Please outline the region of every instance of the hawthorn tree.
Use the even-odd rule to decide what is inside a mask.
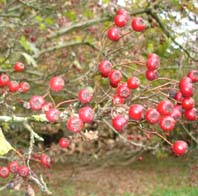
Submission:
[[[20,183],[26,184],[24,191],[30,195],[33,190],[31,182],[37,184],[40,189],[47,194],[52,194],[43,179],[35,169],[35,165],[39,164],[47,168],[51,167],[51,159],[49,154],[65,153],[65,155],[74,154],[77,150],[82,151],[78,144],[82,142],[90,143],[111,138],[111,144],[121,143],[127,147],[132,155],[144,151],[158,151],[164,147],[178,156],[187,152],[188,146],[198,143],[196,136],[198,115],[197,108],[197,85],[198,81],[197,54],[197,31],[196,2],[162,1],[126,1],[124,7],[120,7],[116,1],[46,1],[2,0],[0,14],[1,23],[0,90],[1,94],[0,131],[0,155],[8,160],[8,166],[4,162],[0,168],[0,176],[4,178],[8,177],[9,173],[13,173],[12,181],[8,182],[1,189],[8,188],[12,189]],[[47,145],[56,137],[59,141],[57,146],[66,150],[57,152],[57,148],[49,148],[44,154],[42,149],[38,147],[38,142],[42,142]],[[179,31],[186,20],[187,22],[186,29]]]

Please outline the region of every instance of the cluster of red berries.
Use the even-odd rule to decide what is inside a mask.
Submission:
[[[1,73],[3,74],[0,74],[0,88],[5,88],[5,87],[9,89],[9,92],[13,92],[11,93],[17,92],[21,92],[25,93],[25,92],[29,91],[30,87],[29,83],[25,81],[23,81],[19,83],[18,82],[14,80],[10,80],[9,76],[5,73]],[[25,68],[24,64],[20,62],[18,62],[14,64],[14,67],[13,67],[16,72],[22,72]],[[6,88],[5,91],[7,91]]]
[[[31,34],[33,33],[32,30],[33,29],[27,28],[25,30],[24,28],[24,33],[26,38],[30,40],[32,42],[36,42],[37,39],[35,35]]]
[[[17,174],[21,176],[22,177],[26,177],[28,176],[30,171],[29,170],[27,166],[23,165],[19,165],[17,161],[13,161],[11,162],[6,166],[1,166],[0,169],[0,177],[5,178],[7,178],[8,177],[10,173],[15,174]]]
[[[107,35],[109,39],[113,41],[117,41],[119,40],[121,36],[120,27],[124,27],[130,19],[129,14],[126,10],[120,9],[117,12],[115,17],[114,18],[114,23],[116,26],[117,27],[112,27],[108,30]],[[144,31],[146,28],[146,24],[144,20],[140,17],[136,17],[132,19],[131,26],[134,31],[139,32]]]
[[[84,123],[92,123],[95,117],[95,113],[93,109],[90,106],[86,105],[79,109],[78,114],[75,114],[70,117],[67,122],[67,127],[69,131],[74,132],[74,133],[79,132],[83,129],[84,125]],[[78,94],[78,98],[79,100],[82,104],[86,104],[90,102],[92,100],[93,94],[93,90],[90,88],[89,87],[79,90]]]
[[[160,64],[160,60],[158,56],[159,55],[157,55],[153,53],[149,54],[147,59],[146,64],[147,69],[146,74],[145,73],[147,79],[151,81],[156,79],[158,78],[158,74],[157,69],[159,68]]]
[[[179,89],[174,96],[174,99],[179,103],[177,104],[181,104],[182,108],[184,111],[184,115],[187,120],[191,121],[198,120],[198,110],[195,108],[196,106],[195,102],[193,98],[194,91],[194,87],[193,85],[194,83],[198,83],[198,70],[191,70],[187,75],[180,80],[179,85]]]

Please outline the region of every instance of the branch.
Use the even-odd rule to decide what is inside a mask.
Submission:
[[[188,57],[195,61],[198,61],[198,59],[196,59],[193,57],[191,55],[187,49],[186,49],[180,44],[176,41],[174,35],[173,37],[171,33],[170,33],[162,22],[161,20],[155,12],[151,9],[150,8],[147,12],[151,17],[152,15],[152,19],[153,17],[159,25],[161,29],[167,37],[171,39],[179,48],[185,52]]]
[[[86,45],[96,50],[100,50],[94,46],[94,45],[89,42],[83,41],[69,41],[71,42],[67,42],[63,44],[52,47],[50,47],[46,49],[41,50],[40,52],[33,56],[33,58],[38,58],[43,54],[48,52],[52,52],[56,50],[63,49],[61,48],[66,48],[71,46],[82,45]]]

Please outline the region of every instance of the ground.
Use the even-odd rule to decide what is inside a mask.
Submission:
[[[78,164],[78,161],[68,161],[63,164],[58,163],[53,165],[51,169],[47,171],[47,175],[45,177],[50,189],[53,193],[53,195],[60,196],[178,196],[198,196],[198,190],[196,186],[198,180],[198,168],[196,168],[198,163],[196,154],[191,153],[181,157],[170,156],[165,158],[158,158],[150,154],[143,154],[143,161],[137,160],[132,162],[128,161],[126,165],[123,161],[114,161],[107,159],[99,160],[89,164]],[[2,191],[0,195],[5,196],[3,195],[9,196],[13,195],[20,196],[25,195],[20,192],[7,191]],[[41,193],[37,192],[36,195],[41,196]],[[3,185],[3,181],[1,181],[1,185]]]

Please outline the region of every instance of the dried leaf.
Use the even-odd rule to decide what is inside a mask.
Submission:
[[[6,139],[1,129],[0,130],[0,155],[4,155],[8,153],[9,151],[13,149],[13,148],[10,144]]]

